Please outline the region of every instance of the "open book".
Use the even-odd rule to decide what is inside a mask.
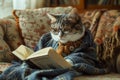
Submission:
[[[19,46],[18,48],[12,52],[13,54],[19,58],[19,59],[24,61],[25,59],[25,61],[29,60],[31,62],[36,66],[43,69],[47,69],[54,68],[54,69],[59,68],[67,68],[71,67],[71,64],[66,61],[61,55],[57,54],[55,50],[51,47],[49,47],[39,50],[35,52],[29,48],[23,45]]]

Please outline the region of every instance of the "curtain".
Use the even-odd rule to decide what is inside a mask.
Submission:
[[[13,0],[13,9],[25,9],[26,7],[26,0]],[[22,4],[22,5],[21,6],[21,4]]]
[[[12,3],[13,3],[12,0],[0,0],[0,18],[6,17],[7,16],[12,15],[13,6]]]
[[[65,4],[66,5],[75,5],[79,4],[79,1],[81,0],[13,0],[13,8],[16,9],[34,9],[44,7],[56,6],[60,6]]]
[[[38,8],[46,6],[45,5],[46,0],[13,0],[13,9],[33,9]]]

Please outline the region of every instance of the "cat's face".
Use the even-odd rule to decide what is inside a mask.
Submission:
[[[76,41],[80,39],[84,34],[85,30],[84,26],[82,25],[80,17],[74,12],[73,11],[68,14],[54,15],[48,14],[48,16],[51,20],[51,32],[50,30],[53,39],[57,41],[60,41],[62,43],[66,43],[70,41]]]

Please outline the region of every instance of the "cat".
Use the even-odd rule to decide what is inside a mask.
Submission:
[[[94,43],[93,40],[92,36],[89,30],[88,31],[82,23],[81,19],[79,15],[79,13],[78,13],[76,8],[74,8],[70,13],[66,14],[50,14],[48,13],[47,15],[51,21],[51,26],[50,26],[51,28],[50,33],[53,40],[58,42],[58,48],[56,49],[57,51],[57,53],[63,56],[64,58],[65,56],[66,62],[67,60],[70,64],[74,65],[78,64],[80,68],[79,69],[81,68],[81,72],[83,70],[83,72],[96,74],[103,74],[108,72],[110,72],[106,70],[108,69],[100,69],[95,67],[97,62],[97,66],[99,65],[99,61],[98,63],[97,58],[95,50],[96,48]],[[65,49],[61,50],[62,49],[61,47],[60,50],[57,50],[61,44],[63,48],[65,46]],[[67,51],[62,51],[65,50]],[[93,49],[94,47],[94,51]],[[84,68],[84,70],[82,69]]]
[[[47,14],[48,16],[51,20],[51,34],[53,39],[57,41],[60,41],[62,43],[67,43],[69,41],[76,41],[81,38],[84,34],[85,30],[85,26],[84,28],[79,17],[79,15],[77,15],[76,10],[72,11],[71,13],[67,14],[57,15],[53,15]]]
[[[79,40],[84,36],[85,32],[85,27],[84,27],[78,14],[77,15],[77,11],[78,10],[74,9],[68,14],[47,14],[47,15],[51,20],[51,28],[50,33],[52,37],[53,40],[60,42],[60,43],[69,46],[66,44],[70,43],[68,44],[72,43],[72,45],[69,45],[70,49],[70,50],[68,49],[66,50],[70,53],[71,50],[75,48],[79,46],[80,42],[78,42],[78,40]],[[58,52],[59,54],[63,54],[59,51]],[[75,44],[76,40],[77,42],[76,44]],[[75,45],[76,45],[77,46],[72,46]]]

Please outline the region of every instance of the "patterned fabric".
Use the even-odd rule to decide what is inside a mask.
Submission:
[[[106,10],[92,10],[94,11],[90,10],[92,11],[87,11],[81,14],[80,14],[82,21],[82,22],[85,26],[87,28],[90,30],[93,36],[94,37],[95,37],[98,26],[99,20],[101,16]]]
[[[33,9],[29,10],[30,9],[26,10],[15,10],[14,12],[14,16],[15,16],[18,23],[18,25],[20,28],[22,37],[24,38],[25,44],[27,46],[31,48],[34,48],[39,39],[43,33],[45,33],[49,31],[50,21],[46,15],[46,13],[60,13],[58,14],[63,13],[67,13],[71,11],[72,7],[64,7],[66,8],[62,7],[58,7],[56,8],[43,8],[37,9],[31,10]]]
[[[95,38],[95,42],[98,44],[101,44],[106,37],[110,36],[113,30],[112,31],[113,25],[116,19],[120,14],[120,12],[117,10],[108,10],[110,11],[106,11],[101,17],[98,27]]]
[[[0,76],[0,80],[63,80],[61,79],[68,80],[73,80],[74,77],[79,76],[83,74],[103,74],[108,73],[108,70],[103,68],[99,68],[102,66],[100,66],[98,61],[97,60],[96,54],[94,48],[95,50],[95,48],[92,37],[91,38],[90,31],[86,31],[85,34],[85,35],[82,39],[83,42],[82,42],[80,46],[73,51],[72,51],[70,55],[64,57],[65,59],[70,61],[73,62],[73,66],[72,67],[68,69],[69,68],[65,69],[53,69],[43,70],[33,69],[32,70],[31,65],[29,65],[24,62],[22,64],[17,62],[17,63],[14,64],[4,71]],[[51,34],[49,33],[47,33],[43,35],[39,41],[39,42],[36,47],[35,50],[37,50],[41,49],[45,47],[51,47],[55,49],[57,49],[58,45],[58,42],[54,41],[51,37]],[[32,66],[33,68],[33,63]],[[6,76],[8,77],[5,77]]]
[[[12,59],[13,61],[13,59],[10,48],[9,47],[5,41],[4,40],[4,32],[0,24],[0,61],[3,62],[1,61],[6,62],[11,62]]]
[[[114,23],[113,28],[113,34],[114,34],[119,31],[120,27],[120,16],[118,16]]]
[[[98,45],[97,48],[98,46],[97,50],[98,56],[101,62],[112,68],[112,70],[116,72],[116,61],[117,57],[120,53],[120,34],[119,36],[120,32],[120,12],[116,10],[111,10],[106,12],[102,15],[102,16],[100,21],[96,35],[95,40]]]
[[[119,80],[120,78],[120,74],[116,73],[109,73],[111,74],[98,75],[93,76],[95,75],[88,76],[90,75],[81,76],[74,79],[77,80]]]
[[[81,42],[82,42],[81,39],[73,42],[68,42],[65,44],[61,44],[63,43],[59,42],[58,47],[56,50],[56,52],[60,55],[64,56],[63,53],[66,53],[64,54],[69,55],[71,52],[72,51],[76,48],[80,46]]]
[[[0,19],[0,24],[4,32],[4,39],[7,43],[9,46],[11,50],[15,50],[20,44],[24,44],[22,42],[22,39],[19,35],[19,34],[18,30],[16,26],[16,22],[14,20],[10,19]]]
[[[81,14],[80,15],[83,23],[87,28],[91,28],[90,27],[92,23],[92,21],[95,15],[98,11],[99,10],[95,10],[93,11],[87,11]]]
[[[10,66],[13,64],[5,62],[0,62],[0,73],[1,73]]]

